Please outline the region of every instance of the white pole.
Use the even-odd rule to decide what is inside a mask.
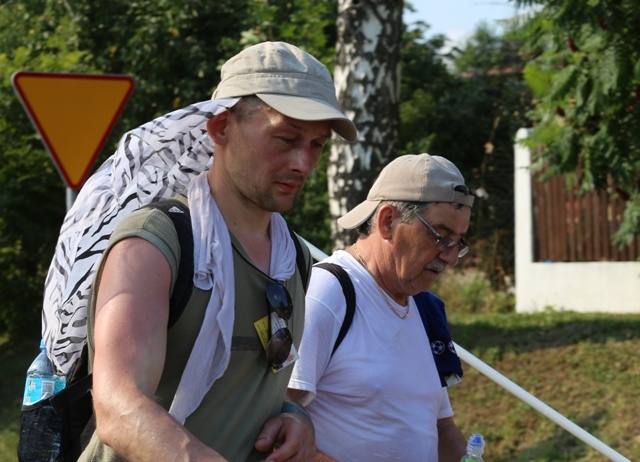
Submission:
[[[496,383],[504,388],[545,416],[614,462],[631,462],[631,461],[602,442],[537,398],[491,367],[462,347],[454,342],[456,350],[462,360]],[[319,261],[328,257],[325,253],[307,241],[303,239],[308,247],[313,258]]]
[[[320,261],[328,257],[328,255],[306,240],[304,238],[300,237],[305,244],[306,244],[310,251],[312,258],[316,260],[316,261]]]

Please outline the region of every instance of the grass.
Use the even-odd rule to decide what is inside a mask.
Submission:
[[[448,310],[449,322],[456,342],[615,450],[632,460],[639,460],[640,450],[640,362],[637,355],[640,350],[640,314],[625,315],[584,314],[551,311],[528,315],[522,314],[470,313]],[[485,460],[493,462],[556,462],[560,461],[583,462],[608,460],[596,451],[467,365],[463,365],[465,373],[461,383],[450,389],[456,422],[465,435],[478,432],[485,436],[486,443]],[[10,342],[0,336],[0,361],[3,372],[0,376],[0,462],[15,461],[19,427],[19,412],[26,369],[37,353],[38,339],[32,338]]]
[[[640,402],[640,363],[637,359],[640,348],[640,315],[582,314],[552,311],[535,314],[475,314],[449,313],[452,334],[457,343],[613,449],[632,460],[640,456],[640,423],[637,416]],[[465,375],[461,383],[449,390],[456,421],[465,435],[477,432],[484,434],[486,441],[485,460],[494,462],[509,461],[604,461],[608,459],[531,407],[469,366],[464,365]]]
[[[17,450],[19,430],[20,409],[24,388],[27,368],[38,353],[39,339],[27,339],[8,343],[6,336],[0,336],[0,368],[2,372],[0,376],[0,462],[13,462],[17,460]]]

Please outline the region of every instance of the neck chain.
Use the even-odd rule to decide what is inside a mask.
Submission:
[[[392,304],[387,296],[385,292],[378,283],[375,277],[368,267],[365,261],[361,255],[356,245],[354,243],[353,248],[358,260],[366,270],[372,277],[377,288],[379,292],[383,298],[386,304],[393,313],[402,320],[406,319],[409,314],[410,308],[410,303],[408,303],[405,314],[401,314]]]

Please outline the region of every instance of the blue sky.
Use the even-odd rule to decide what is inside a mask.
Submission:
[[[421,20],[432,26],[428,32],[427,36],[442,32],[453,41],[457,43],[462,41],[472,33],[478,23],[484,20],[499,32],[501,26],[495,21],[514,17],[518,12],[513,1],[505,0],[405,0],[414,6],[416,13],[410,14],[406,13],[404,19],[405,23]]]

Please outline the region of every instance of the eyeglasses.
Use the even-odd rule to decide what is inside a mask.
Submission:
[[[416,212],[414,212],[415,215],[419,220],[431,233],[436,239],[435,246],[441,251],[447,251],[456,247],[458,251],[458,258],[462,258],[464,256],[469,252],[470,248],[468,243],[461,237],[457,242],[447,237],[440,234],[420,215]]]
[[[290,319],[293,311],[292,301],[290,295],[284,286],[278,283],[270,283],[266,289],[266,295],[270,310],[271,327],[272,335],[268,342],[266,351],[268,363],[275,368],[279,368],[287,359],[291,351],[291,347],[293,343],[292,335],[286,325],[286,321]],[[271,310],[275,313],[279,319],[274,319],[271,315]]]

